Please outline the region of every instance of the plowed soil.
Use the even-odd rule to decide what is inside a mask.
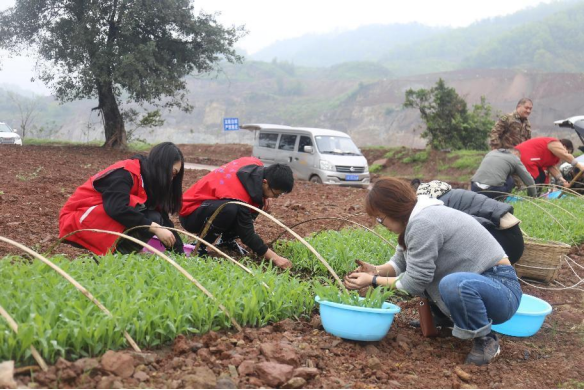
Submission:
[[[548,388],[584,386],[584,288],[567,290],[546,290],[539,287],[559,288],[555,285],[532,287],[524,284],[524,292],[544,299],[552,304],[554,310],[536,335],[528,338],[501,337],[502,352],[498,360],[486,367],[467,366],[462,363],[472,344],[452,337],[446,329],[439,338],[425,339],[418,330],[409,326],[409,321],[417,318],[416,299],[400,304],[402,311],[396,318],[388,335],[381,342],[359,343],[333,337],[323,330],[316,312],[310,322],[291,319],[259,329],[250,328],[238,333],[212,333],[187,339],[179,336],[174,344],[134,357],[133,376],[116,375],[95,361],[96,367],[89,370],[87,361],[73,365],[63,361],[51,367],[49,373],[37,373],[31,378],[29,368],[15,377],[19,385],[70,388],[149,388],[228,387],[249,388],[272,387],[340,388]],[[58,240],[58,211],[73,191],[91,175],[120,159],[130,157],[132,153],[109,151],[96,147],[25,146],[20,148],[0,147],[1,172],[0,177],[0,235],[14,240],[43,253]],[[298,181],[293,192],[276,200],[271,213],[288,226],[323,216],[346,216],[372,227],[372,221],[363,214],[364,189],[338,188]],[[181,145],[188,162],[218,164],[250,153],[250,147],[245,145]],[[284,384],[291,376],[289,372],[278,379],[263,371],[265,361],[284,363],[296,368],[294,379]],[[256,224],[258,233],[268,242],[280,236],[282,230],[260,218]],[[579,281],[570,269],[564,265],[558,280],[568,286]],[[323,229],[322,222],[300,224],[295,230],[302,235]],[[64,253],[72,259],[87,252],[60,244],[52,253]],[[208,171],[186,171],[185,189]],[[19,249],[0,242],[0,258],[8,254],[21,254]],[[571,257],[584,268],[584,257],[579,253],[582,247],[572,249]],[[339,225],[326,224],[326,229],[338,229]],[[584,270],[575,266],[580,276],[584,276]],[[268,365],[274,375],[278,369]],[[275,344],[279,353],[271,353]]]

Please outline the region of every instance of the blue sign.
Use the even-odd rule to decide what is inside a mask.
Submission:
[[[223,123],[224,121],[224,131],[234,131],[239,130],[239,119],[237,118],[224,118]]]

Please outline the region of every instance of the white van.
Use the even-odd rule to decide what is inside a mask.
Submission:
[[[246,124],[240,128],[256,132],[252,155],[258,158],[268,166],[275,163],[282,163],[290,166],[297,178],[319,183],[347,186],[367,186],[370,182],[370,178],[367,161],[350,137],[345,133],[338,131],[314,128],[295,127],[267,124]]]

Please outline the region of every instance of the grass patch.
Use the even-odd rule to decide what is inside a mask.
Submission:
[[[425,150],[416,153],[407,157],[403,159],[403,163],[409,164],[412,163],[422,163],[427,161],[429,157],[429,152]]]
[[[371,173],[375,173],[380,172],[383,168],[383,166],[379,164],[374,164],[369,167],[369,172]]]

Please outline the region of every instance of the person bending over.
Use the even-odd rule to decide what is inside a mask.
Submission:
[[[188,189],[183,195],[183,204],[180,214],[180,221],[183,227],[188,231],[195,234],[201,234],[209,219],[220,206],[231,201],[240,201],[264,210],[268,211],[271,199],[292,191],[294,183],[294,179],[290,167],[282,164],[275,164],[265,168],[259,159],[252,157],[244,157],[228,163],[216,169],[205,176]],[[213,221],[203,240],[213,243],[217,238],[221,237],[220,245],[237,251],[242,254],[246,253],[234,240],[239,237],[242,242],[258,255],[266,257],[281,269],[291,268],[292,264],[289,260],[277,254],[268,247],[254,230],[254,221],[258,213],[245,206],[229,204],[224,207]],[[199,256],[207,253],[205,245],[200,245],[199,250]]]
[[[84,184],[78,187],[62,208],[59,217],[59,238],[80,229],[97,229],[122,232],[133,227],[145,225],[150,227],[134,229],[127,234],[145,242],[156,235],[165,247],[179,253],[184,253],[183,245],[179,235],[163,227],[175,227],[169,217],[169,213],[176,213],[181,209],[182,191],[182,183],[184,172],[184,158],[179,148],[172,143],[167,142],[156,145],[147,157],[139,155],[117,162],[88,179]],[[114,251],[125,254],[142,250],[142,246],[126,239],[120,239],[116,245],[117,236],[105,233],[79,232],[66,238],[66,242],[85,248],[98,255],[102,255]]]
[[[498,149],[490,151],[483,159],[478,169],[471,179],[471,190],[493,199],[505,197],[507,193],[511,193],[515,185],[512,175],[517,175],[520,179],[527,187],[528,195],[532,197],[537,197],[537,192],[534,180],[520,160],[520,153],[518,149]]]
[[[521,288],[516,274],[500,245],[476,220],[469,215],[443,205],[441,201],[424,196],[417,197],[410,184],[395,178],[382,178],[377,181],[367,195],[365,203],[367,213],[391,231],[399,235],[398,240],[399,246],[389,262],[375,268],[375,272],[363,272],[362,266],[344,278],[347,289],[356,289],[377,285],[394,286],[411,294],[426,297],[454,322],[453,336],[463,339],[473,339],[473,346],[466,359],[467,364],[485,365],[491,362],[500,352],[498,337],[491,331],[491,325],[505,322],[513,316],[517,310],[522,296]]]

